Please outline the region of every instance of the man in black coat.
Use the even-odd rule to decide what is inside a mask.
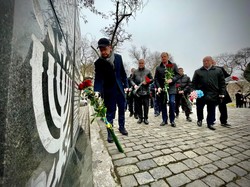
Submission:
[[[212,130],[216,130],[213,126],[214,120],[215,120],[215,116],[216,106],[221,99],[224,98],[225,94],[225,79],[222,70],[213,66],[213,60],[211,56],[206,56],[203,60],[203,66],[195,71],[193,77],[192,81],[192,85],[195,90],[202,90],[204,94],[204,96],[200,98],[197,98],[196,105],[197,113],[197,117],[198,119],[197,124],[198,126],[202,126],[202,120],[204,119],[203,112],[204,106],[207,105],[207,117],[206,119],[207,123],[207,127]]]
[[[176,99],[176,108],[175,113],[176,111],[176,117],[180,116],[179,115],[179,107],[182,106],[182,110],[185,112],[186,120],[190,122],[193,120],[190,117],[192,107],[188,97],[189,93],[190,95],[191,89],[191,82],[190,77],[185,74],[183,68],[178,68],[178,71],[180,75],[180,79],[177,81],[176,86],[177,90]]]
[[[228,117],[227,106],[226,104],[232,102],[232,101],[226,89],[225,92],[225,96],[219,104],[218,106],[220,113],[220,119],[221,125],[225,127],[229,127],[230,125],[227,121]],[[229,77],[230,77],[230,73],[229,75],[223,67],[216,66],[216,63],[213,59],[213,65],[217,68],[221,69],[223,73],[225,79]]]
[[[149,124],[148,120],[149,104],[149,86],[151,82],[152,84],[153,79],[152,75],[149,69],[145,68],[145,63],[144,59],[140,59],[138,63],[138,69],[135,70],[132,76],[131,80],[131,84],[134,88],[136,91],[137,89],[135,99],[136,110],[138,113],[138,115],[139,119],[137,123],[140,124],[143,122],[147,125]]]
[[[98,42],[98,47],[100,51],[101,56],[95,62],[95,72],[94,91],[99,93],[104,100],[105,107],[107,108],[106,117],[109,123],[113,125],[113,121],[115,117],[116,110],[116,106],[118,106],[118,115],[119,131],[124,135],[129,135],[125,128],[125,111],[126,99],[124,89],[128,89],[128,85],[127,76],[124,68],[122,59],[121,55],[113,53],[111,45],[109,40],[105,38],[101,38]],[[108,142],[111,143],[113,142],[112,136],[108,133]]]
[[[169,57],[168,53],[164,52],[161,55],[161,59],[162,61],[160,65],[156,67],[155,76],[154,78],[156,87],[157,87],[157,92],[160,98],[159,98],[162,115],[162,122],[159,126],[163,126],[168,124],[167,105],[169,101],[169,103],[169,114],[170,122],[172,127],[176,127],[175,120],[175,103],[176,87],[175,85],[180,76],[178,73],[178,69],[176,64],[169,61]],[[165,74],[166,76],[166,72],[167,66],[171,67],[171,71],[173,72],[173,77],[169,79],[166,79]],[[163,90],[166,83],[170,86],[167,90]],[[166,99],[166,94],[168,94],[170,98]],[[166,100],[168,99],[170,100],[168,101]]]

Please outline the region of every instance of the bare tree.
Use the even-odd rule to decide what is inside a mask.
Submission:
[[[127,24],[128,22],[131,17],[135,17],[137,11],[141,10],[142,9],[144,5],[143,0],[110,0],[115,3],[114,4],[116,8],[115,7],[115,11],[111,11],[110,16],[114,21],[114,23],[109,25],[109,26],[104,28],[102,31],[105,35],[111,39],[111,44],[113,48],[117,47],[118,45],[123,43],[126,40],[130,40],[132,36],[131,34],[127,33],[123,27],[123,25],[124,27],[123,20],[125,20]]]
[[[233,54],[224,53],[219,55],[215,57],[214,58],[214,59],[216,62],[218,66],[220,66],[224,67],[224,68],[230,75],[234,72],[233,71],[237,65],[235,62],[235,55]]]
[[[92,43],[96,43],[96,41],[94,41],[90,42],[87,38],[82,38],[81,44],[78,50],[79,50],[80,55],[81,67],[81,71],[83,78],[90,76],[92,77],[93,76],[94,68],[94,63],[95,61],[98,57],[96,53],[92,50],[91,51],[91,47],[90,47]]]
[[[246,48],[244,48],[238,51],[235,56],[235,63],[237,64],[237,68],[243,72],[244,72],[245,69],[247,65],[250,61],[250,47]]]

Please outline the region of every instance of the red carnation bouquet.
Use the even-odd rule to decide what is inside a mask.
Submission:
[[[93,89],[92,81],[89,78],[78,85],[78,89],[83,91],[86,96],[90,101],[91,106],[93,106],[94,110],[94,114],[92,115],[95,117],[91,120],[91,124],[97,117],[101,117],[102,121],[104,121],[106,125],[107,129],[111,134],[114,141],[116,145],[118,150],[123,153],[124,151],[122,148],[120,143],[114,132],[112,125],[107,121],[106,114],[107,109],[105,107],[103,99],[98,98],[95,93]]]

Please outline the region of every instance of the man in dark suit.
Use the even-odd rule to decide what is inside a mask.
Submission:
[[[128,89],[128,85],[127,76],[124,67],[121,55],[115,54],[112,50],[112,48],[109,40],[105,38],[101,38],[98,42],[98,47],[100,51],[101,56],[95,61],[95,72],[94,91],[101,95],[104,100],[104,103],[107,109],[106,115],[108,122],[113,125],[113,121],[115,117],[116,110],[116,106],[118,106],[118,115],[119,131],[124,135],[129,135],[125,127],[125,109],[126,101],[124,89]],[[113,140],[111,134],[108,133],[108,142],[112,144]]]
[[[204,117],[203,114],[203,110],[205,105],[207,105],[207,117],[206,119],[207,123],[207,127],[211,130],[215,130],[214,126],[213,125],[215,118],[215,110],[219,100],[221,100],[225,95],[225,79],[222,70],[213,66],[213,60],[211,56],[206,56],[203,60],[203,66],[195,71],[193,76],[192,83],[194,89],[197,90],[202,90],[204,94],[204,96],[200,98],[197,98],[196,105],[197,113],[197,117],[198,119],[197,124],[198,126],[202,126],[202,121]]]
[[[180,77],[177,66],[176,64],[169,61],[169,54],[165,52],[161,52],[161,63],[160,65],[156,67],[155,74],[154,78],[156,87],[157,87],[157,91],[159,96],[160,104],[162,115],[162,122],[159,126],[163,126],[168,124],[167,103],[168,104],[167,102],[169,102],[169,115],[170,123],[172,127],[176,127],[175,120],[175,104],[176,86],[176,82]],[[171,79],[166,80],[166,70],[168,66],[169,65],[170,65],[173,75]],[[169,88],[166,90],[164,90],[165,84],[169,84]],[[167,93],[169,96],[169,101],[167,101],[166,96]]]

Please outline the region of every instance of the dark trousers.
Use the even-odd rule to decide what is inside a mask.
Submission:
[[[119,129],[124,129],[125,123],[125,107],[126,101],[124,96],[118,89],[115,96],[113,93],[112,96],[109,96],[104,99],[105,105],[107,109],[106,113],[106,117],[109,123],[111,123],[113,126],[113,120],[115,119],[116,107],[117,105],[118,109],[118,119]]]
[[[136,109],[138,113],[138,117],[141,119],[148,119],[149,105],[149,95],[142,95],[140,96],[135,98],[135,101]]]
[[[160,101],[160,96],[159,98],[157,94],[154,98],[154,114],[158,115],[159,113],[160,115],[161,109],[160,104],[159,99]]]
[[[169,113],[170,123],[174,122],[175,118],[175,94],[169,94]],[[164,92],[162,92],[160,96],[161,110],[162,114],[162,118],[163,122],[167,123],[168,119],[167,110],[167,102],[165,98],[164,100],[164,94],[167,94]]]
[[[221,124],[223,124],[227,123],[228,115],[227,111],[227,107],[225,103],[220,103],[218,107],[220,112],[220,120]]]
[[[137,115],[137,113],[135,103],[135,97],[131,92],[131,94],[128,98],[128,105],[130,113],[135,114],[133,115]]]
[[[205,106],[206,104],[207,106],[207,116],[206,120],[208,125],[212,125],[214,123],[215,117],[216,102],[206,101],[203,99],[197,99],[196,103],[197,117],[198,121],[202,121],[204,118],[203,110]]]
[[[189,116],[191,112],[191,111],[185,98],[184,97],[188,98],[186,96],[181,94],[177,94],[176,96],[175,103],[176,104],[175,111],[176,115],[179,115],[179,109],[181,105],[182,109],[185,113],[186,117],[190,117]]]

